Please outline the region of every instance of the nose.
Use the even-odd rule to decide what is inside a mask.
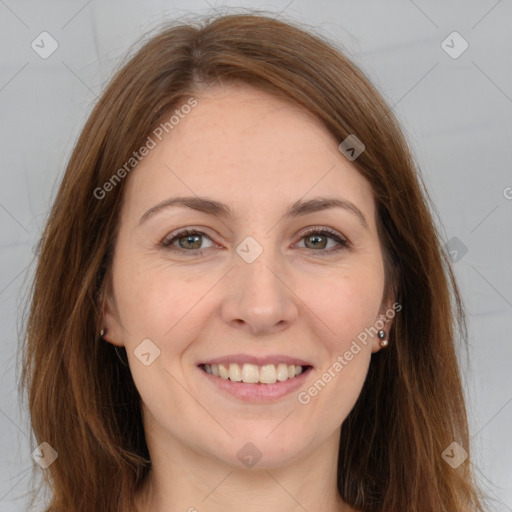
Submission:
[[[249,334],[258,335],[273,334],[285,329],[298,318],[298,297],[293,291],[293,284],[284,266],[279,261],[274,252],[265,249],[252,264],[247,262],[237,256],[238,260],[235,264],[235,268],[228,274],[226,286],[227,293],[222,303],[222,320],[232,327],[247,330]]]

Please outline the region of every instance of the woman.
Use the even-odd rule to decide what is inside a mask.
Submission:
[[[145,43],[113,78],[89,118],[73,152],[42,238],[24,349],[23,383],[27,390],[33,428],[51,494],[47,511],[308,510],[422,512],[482,510],[470,465],[467,421],[455,347],[458,331],[464,336],[464,317],[459,292],[428,207],[427,196],[394,116],[364,74],[331,44],[298,27],[259,15],[221,16],[202,25],[169,26]]]

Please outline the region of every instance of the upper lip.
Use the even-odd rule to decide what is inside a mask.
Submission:
[[[254,356],[246,354],[233,354],[212,358],[201,362],[197,365],[206,364],[212,365],[219,364],[229,364],[236,363],[242,365],[245,363],[261,366],[273,364],[285,363],[289,365],[304,366],[312,366],[311,363],[299,358],[280,354],[263,356]]]

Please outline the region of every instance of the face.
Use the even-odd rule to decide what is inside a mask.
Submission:
[[[370,185],[338,150],[338,142],[311,114],[249,86],[214,87],[195,98],[199,101],[148,154],[127,179],[112,269],[112,293],[105,311],[106,341],[126,348],[133,379],[142,398],[146,437],[236,466],[248,465],[238,451],[249,441],[260,451],[259,467],[277,467],[311,454],[329,439],[337,438],[342,424],[360,394],[373,352],[380,350],[377,335],[363,343],[357,338],[381,319],[389,304],[383,304],[384,278],[383,256],[377,233],[374,201]],[[183,197],[192,198],[187,202],[165,203]]]

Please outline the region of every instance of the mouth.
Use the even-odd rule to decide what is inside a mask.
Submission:
[[[211,362],[197,365],[200,374],[204,376],[206,384],[212,387],[216,392],[241,401],[256,404],[269,403],[290,395],[302,386],[314,368],[310,365],[289,364],[283,362],[275,364],[265,364],[259,365],[251,363],[215,363]]]
[[[310,365],[299,365],[283,363],[259,365],[248,363],[241,364],[235,363],[226,363],[224,364],[200,364],[199,368],[212,376],[220,379],[243,384],[254,384],[269,385],[278,382],[283,382],[297,378],[298,376],[307,372],[312,368]]]

